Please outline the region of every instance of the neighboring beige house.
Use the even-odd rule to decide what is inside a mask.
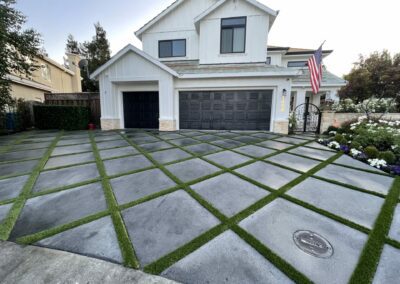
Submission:
[[[11,93],[13,98],[22,98],[28,101],[33,101],[44,102],[44,93],[74,93],[82,91],[81,82],[81,75],[79,66],[80,56],[75,54],[66,54],[67,58],[64,66],[47,57],[39,58],[37,59],[37,63],[40,67],[33,72],[32,76],[29,77],[25,76],[9,75],[8,77],[12,82],[11,86],[12,90]]]

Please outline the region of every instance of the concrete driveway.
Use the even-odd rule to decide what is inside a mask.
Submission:
[[[165,132],[138,130],[106,132],[27,132],[0,138],[0,239],[62,250],[115,262],[184,283],[289,283],[294,282],[345,283],[358,277],[372,277],[376,283],[391,283],[400,277],[400,207],[398,203],[399,182],[380,171],[320,145],[311,136],[284,136],[266,132],[193,131]],[[376,257],[376,263],[366,264],[364,260]],[[378,253],[369,254],[371,246]]]

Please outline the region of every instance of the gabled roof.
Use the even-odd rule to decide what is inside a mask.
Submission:
[[[323,75],[323,76],[321,84],[323,87],[332,87],[332,86],[336,87],[345,86],[347,83],[347,81],[337,76],[325,69],[324,68]],[[308,69],[302,69],[298,71],[298,76],[294,78],[292,82],[292,86],[297,87],[311,86],[310,85],[310,73]]]
[[[158,15],[148,22],[142,27],[137,31],[136,30],[135,34],[139,39],[141,39],[141,35],[152,26],[157,22],[167,15],[176,8],[181,5],[184,1],[185,0],[177,0],[174,2],[160,13]]]
[[[300,48],[289,47],[285,47],[268,45],[268,51],[286,51],[285,55],[295,55],[310,54],[314,54],[316,51],[317,50]],[[333,52],[333,50],[323,50],[323,54],[329,54]]]
[[[194,19],[195,25],[197,26],[199,22],[210,14],[225,3],[226,3],[227,0],[221,0],[219,1],[218,1],[207,9]],[[279,13],[279,11],[272,10],[272,9],[254,0],[243,0],[263,11],[268,14],[272,16],[272,18],[271,25]]]
[[[156,59],[152,57],[146,53],[132,45],[133,44],[128,44],[126,47],[121,50],[116,54],[106,63],[100,67],[90,75],[90,78],[93,79],[97,78],[100,74],[101,73],[117,61],[123,56],[129,52],[133,52],[150,62],[155,65],[174,76],[178,77],[180,75],[173,70]]]

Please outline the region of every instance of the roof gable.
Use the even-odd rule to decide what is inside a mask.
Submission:
[[[161,69],[165,71],[173,76],[178,77],[178,73],[162,63],[134,46],[130,44],[128,44],[128,45],[116,54],[106,63],[100,67],[90,75],[90,79],[95,79],[104,71],[119,60],[120,58],[129,52],[133,52],[145,59],[151,63],[157,66]]]

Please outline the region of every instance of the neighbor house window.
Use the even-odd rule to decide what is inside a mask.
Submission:
[[[50,68],[48,64],[43,64],[41,67],[42,78],[48,81],[51,81],[51,73]]]
[[[239,17],[237,18],[227,18],[221,20],[221,45],[220,49],[221,53],[245,53],[246,29],[246,17]]]
[[[185,57],[186,55],[186,40],[184,39],[180,39],[178,40],[167,40],[159,41],[159,58],[178,57]]]
[[[306,61],[289,61],[288,63],[288,67],[304,67],[308,66],[308,62]]]
[[[271,57],[267,57],[266,62],[267,65],[271,65]]]

